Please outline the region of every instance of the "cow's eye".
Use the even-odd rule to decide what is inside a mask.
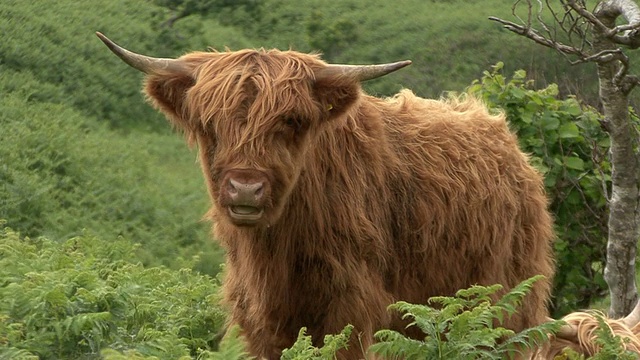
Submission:
[[[284,117],[284,122],[286,126],[293,129],[297,131],[301,129],[302,125],[302,120],[298,117]]]

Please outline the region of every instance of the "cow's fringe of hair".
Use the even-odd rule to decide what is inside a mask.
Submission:
[[[606,325],[614,336],[620,337],[622,345],[625,350],[631,351],[640,355],[640,325],[636,325],[631,328],[625,324],[622,320],[608,318],[600,311],[593,310],[586,312],[576,312],[569,314],[561,319],[578,330],[576,342],[554,337],[551,341],[549,348],[536,357],[536,359],[554,359],[554,357],[562,353],[564,349],[569,348],[587,357],[593,356],[601,350],[601,346],[598,342],[598,330],[602,324]]]

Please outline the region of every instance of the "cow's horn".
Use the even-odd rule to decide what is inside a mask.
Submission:
[[[578,332],[577,328],[571,325],[567,324],[564,324],[559,330],[556,334],[556,337],[573,342],[576,342],[578,337]]]
[[[640,302],[639,300],[631,313],[622,319],[622,322],[630,328],[632,328],[636,326],[640,321]]]
[[[109,49],[126,63],[136,69],[147,74],[185,73],[188,72],[188,68],[180,60],[164,58],[155,58],[135,53],[125,49],[116,44],[101,33],[96,31],[96,34],[105,44]]]
[[[411,64],[410,60],[403,61],[385,64],[371,65],[343,65],[331,64],[324,68],[316,72],[316,80],[338,76],[349,77],[359,81],[364,81],[374,79],[385,75],[402,68]]]
[[[562,339],[567,340],[573,342],[577,342],[578,335],[578,331],[576,327],[569,324],[564,324],[559,330],[556,334],[556,337]],[[555,320],[551,318],[547,318],[547,321],[555,321]]]

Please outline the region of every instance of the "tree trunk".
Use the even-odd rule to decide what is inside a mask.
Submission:
[[[618,318],[629,314],[636,304],[638,296],[635,281],[635,263],[637,242],[640,236],[638,223],[639,209],[639,182],[636,132],[630,120],[628,94],[632,87],[625,86],[626,74],[619,74],[623,66],[618,59],[611,61],[599,61],[597,65],[600,84],[600,97],[604,110],[605,126],[610,136],[611,142],[612,190],[609,206],[609,229],[607,251],[607,262],[604,275],[610,291],[611,303],[608,316]],[[613,0],[601,2],[593,14],[608,28],[614,28],[616,18],[622,14],[624,1],[618,2]],[[594,39],[593,44],[595,52],[617,49],[617,45],[607,37],[603,30],[594,26]]]

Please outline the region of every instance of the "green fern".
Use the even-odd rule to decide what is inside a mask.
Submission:
[[[0,359],[89,359],[102,357],[141,359],[173,359],[189,358],[199,352],[212,351],[218,347],[217,333],[224,322],[225,315],[219,305],[219,286],[214,279],[184,269],[177,271],[161,267],[145,267],[128,259],[135,246],[123,239],[107,241],[88,236],[76,237],[60,243],[44,238],[32,239],[24,237],[9,229],[0,229]]]
[[[255,358],[249,355],[246,350],[244,341],[241,335],[241,330],[239,326],[233,326],[228,330],[220,344],[219,348],[216,352],[204,351],[198,355],[197,360],[250,360]]]
[[[400,358],[407,360],[417,359],[500,359],[513,357],[519,351],[537,346],[547,340],[547,334],[557,331],[563,322],[558,321],[542,324],[534,328],[517,333],[502,327],[494,327],[494,323],[502,324],[505,315],[510,316],[514,314],[522,300],[530,290],[534,282],[543,277],[537,276],[523,282],[504,295],[500,300],[492,303],[491,296],[501,289],[501,285],[485,286],[475,286],[457,292],[455,297],[433,297],[428,302],[436,307],[399,302],[390,306],[390,309],[403,313],[403,318],[412,320],[408,326],[417,326],[425,335],[423,340],[410,339],[393,330],[381,330],[375,334],[380,342],[371,346],[370,351],[391,359]]]
[[[314,346],[310,335],[306,335],[306,328],[302,328],[299,332],[298,337],[296,341],[291,348],[285,349],[282,353],[281,360],[316,360],[335,359],[338,351],[347,347],[353,328],[353,326],[347,325],[338,335],[326,335],[324,339],[324,345],[318,348]]]
[[[619,336],[614,335],[610,328],[606,323],[604,317],[595,312],[594,315],[598,321],[599,325],[598,329],[595,332],[596,338],[595,342],[601,347],[599,352],[592,357],[593,360],[606,360],[610,359],[625,360],[635,360],[640,358],[638,354],[624,349],[623,344],[623,339]]]
[[[0,348],[0,359],[23,360],[40,360],[40,357],[36,355],[29,351],[23,349],[19,349],[11,347],[12,348]]]

